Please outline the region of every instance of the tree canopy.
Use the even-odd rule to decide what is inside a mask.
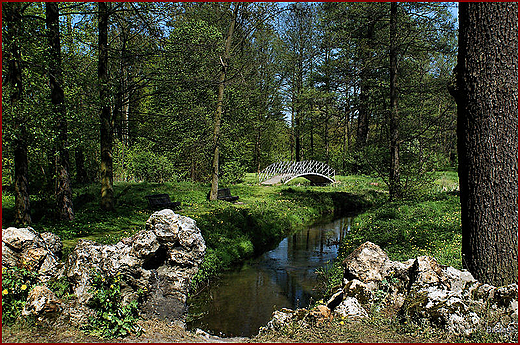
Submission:
[[[3,4],[3,112],[2,155],[3,185],[25,186],[33,192],[57,194],[55,180],[59,167],[66,166],[73,184],[105,179],[107,186],[114,181],[211,180],[216,142],[214,137],[217,106],[221,104],[218,139],[220,184],[238,181],[245,172],[257,172],[272,163],[282,160],[318,160],[328,163],[340,174],[358,173],[377,174],[389,185],[397,183],[404,193],[415,193],[429,171],[456,165],[455,102],[449,97],[446,87],[455,64],[456,46],[455,19],[448,3],[400,3],[393,12],[390,3],[240,3],[106,3],[57,3],[55,11],[59,17],[52,41],[46,23],[45,3]],[[50,96],[49,78],[58,71],[64,98],[59,113]],[[398,149],[399,178],[391,182],[392,168],[391,142]],[[16,162],[25,149],[27,153],[27,171],[16,172]],[[229,35],[230,23],[234,21],[234,33]],[[25,174],[28,182],[24,185],[19,178]],[[219,86],[226,86],[220,97]]]

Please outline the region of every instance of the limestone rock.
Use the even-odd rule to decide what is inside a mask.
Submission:
[[[41,235],[35,232],[31,227],[23,228],[18,228],[10,227],[6,229],[2,229],[2,267],[23,267],[37,273],[39,282],[45,283],[53,277],[61,276],[63,270],[63,266],[59,261],[58,255],[61,253],[62,244],[58,236],[49,233],[45,233]]]
[[[334,314],[344,317],[357,318],[365,318],[369,316],[367,312],[355,297],[346,297],[334,310]]]
[[[423,256],[403,262],[394,262],[375,244],[366,242],[349,255],[344,261],[344,279],[342,289],[332,296],[327,305],[337,314],[344,316],[367,315],[362,306],[367,306],[373,303],[382,304],[392,310],[398,310],[401,315],[411,316],[415,319],[425,319],[454,334],[469,334],[483,327],[483,320],[500,320],[494,327],[500,330],[516,330],[518,323],[518,285],[514,284],[498,288],[493,286],[477,282],[468,271],[440,265],[433,257]]]
[[[448,279],[444,273],[441,267],[433,257],[425,256],[421,256],[416,259],[410,269],[410,282],[411,284],[410,289],[417,288],[424,288],[428,287],[432,285],[443,286],[449,289],[450,288],[450,284]]]
[[[2,229],[2,242],[6,244],[16,251],[21,252],[26,249],[43,246],[43,241],[39,234],[35,232],[33,228],[29,227],[25,228],[18,228],[10,227],[6,229]]]
[[[43,246],[43,241],[39,235],[30,227],[24,228],[18,228],[10,227],[6,229],[2,229],[2,267],[12,267],[21,265],[20,256],[23,252],[29,249],[41,247]]]
[[[344,286],[343,290],[346,297],[355,297],[360,303],[365,304],[369,303],[373,296],[373,293],[368,285],[356,279],[350,281]]]
[[[153,213],[146,223],[146,229],[113,245],[104,245],[85,240],[80,240],[74,250],[69,256],[66,269],[67,276],[78,299],[78,307],[70,312],[71,319],[75,325],[86,321],[81,310],[91,298],[90,290],[92,285],[91,279],[93,272],[107,276],[120,275],[122,297],[125,302],[137,299],[138,291],[145,291],[144,300],[140,308],[143,317],[155,317],[169,321],[183,321],[186,313],[186,302],[190,283],[204,257],[206,248],[204,240],[196,224],[192,219],[175,214],[172,210],[167,209]]]
[[[280,309],[282,310],[277,310],[273,312],[271,320],[267,324],[266,326],[260,328],[260,332],[269,331],[279,331],[285,326],[292,321],[295,313],[295,311],[285,308]]]
[[[355,250],[343,261],[344,273],[344,278],[347,280],[351,280],[356,279],[364,283],[369,285],[371,289],[376,289],[378,285],[382,280],[385,274],[385,267],[389,259],[386,253],[377,245],[371,242],[367,241]]]
[[[447,280],[448,280],[451,291],[460,292],[464,290],[466,286],[470,285],[476,282],[474,278],[471,273],[466,270],[459,270],[452,267],[448,267],[443,269],[443,273]]]
[[[309,314],[309,316],[314,320],[321,323],[325,320],[331,320],[332,318],[332,313],[330,308],[324,305],[317,305]]]
[[[45,286],[38,285],[31,290],[28,295],[27,301],[22,312],[23,317],[24,316],[34,315],[40,321],[50,318],[55,317],[62,309],[62,303],[57,297],[50,289]]]
[[[462,299],[460,293],[444,289],[440,289],[436,286],[431,286],[427,288],[416,292],[412,292],[407,298],[411,300],[415,300],[415,304],[411,309],[408,303],[406,313],[411,316],[426,318],[431,321],[440,326],[446,327],[449,332],[455,334],[464,334],[469,335],[479,327],[480,318],[475,312],[471,311],[467,304]]]
[[[63,248],[63,244],[60,237],[57,235],[53,233],[49,232],[45,232],[40,234],[40,235],[48,250],[57,257],[61,257]]]

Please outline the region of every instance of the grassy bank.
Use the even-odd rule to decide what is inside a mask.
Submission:
[[[197,280],[198,284],[236,262],[268,249],[287,233],[330,213],[361,209],[366,211],[353,219],[351,230],[345,237],[337,259],[321,271],[324,282],[323,292],[325,300],[332,288],[338,285],[343,274],[340,263],[354,249],[367,240],[379,244],[392,260],[405,260],[422,255],[432,255],[442,264],[461,268],[460,204],[457,193],[458,181],[456,173],[437,173],[434,185],[413,201],[388,202],[384,184],[376,179],[362,176],[339,177],[337,186],[309,187],[303,179],[286,186],[261,186],[255,184],[254,175],[248,175],[246,182],[230,186],[233,195],[239,195],[241,204],[222,202],[207,202],[206,197],[210,185],[184,182],[162,184],[140,183],[116,183],[117,209],[116,213],[102,213],[98,211],[98,186],[88,186],[75,191],[77,221],[69,224],[54,223],[50,217],[40,217],[33,226],[38,231],[54,231],[64,238],[67,248],[71,249],[79,238],[87,238],[106,243],[112,243],[141,229],[152,212],[147,207],[146,195],[156,193],[169,193],[173,201],[182,201],[182,209],[176,212],[195,219],[208,245],[208,251]],[[360,322],[339,318],[311,328],[295,327],[254,337],[251,342],[485,342],[503,341],[497,334],[478,333],[469,337],[449,335],[427,325],[418,325],[411,322],[405,323],[374,308],[369,318]],[[143,325],[147,332],[140,337],[130,339],[137,342],[159,342],[206,341],[182,330],[175,331],[167,324],[159,332],[157,326]],[[78,331],[74,333],[56,332],[56,339],[46,332],[37,333],[34,339],[38,341],[63,341],[63,335],[69,341],[99,341]],[[32,333],[25,329],[7,328],[2,340],[24,339]],[[4,209],[9,213],[12,196],[8,194],[2,197]],[[10,226],[3,218],[3,227]]]
[[[343,273],[341,263],[353,250],[366,241],[370,241],[380,246],[393,261],[403,261],[420,256],[426,255],[435,257],[440,264],[462,269],[461,250],[461,244],[460,203],[458,193],[458,178],[455,172],[438,173],[434,185],[420,197],[416,199],[396,202],[387,202],[356,217],[351,227],[351,231],[347,233],[341,245],[337,259],[328,267],[323,269],[322,274],[326,281],[328,294],[341,282]]]
[[[320,187],[309,186],[306,179],[296,179],[288,185],[276,186],[263,186],[256,184],[255,174],[248,174],[244,182],[229,186],[233,195],[238,195],[240,203],[233,204],[225,201],[208,202],[206,198],[210,188],[209,184],[186,182],[180,182],[159,184],[151,183],[127,183],[121,182],[115,184],[116,212],[99,212],[99,188],[98,184],[76,188],[74,198],[76,221],[68,223],[54,221],[52,215],[52,198],[34,196],[33,228],[39,232],[49,231],[58,234],[63,240],[66,253],[70,251],[81,237],[103,243],[115,243],[123,237],[127,237],[144,228],[146,221],[153,211],[149,209],[145,196],[151,194],[168,193],[173,201],[181,201],[181,209],[175,212],[194,219],[201,230],[208,248],[205,259],[194,281],[195,287],[218,273],[236,263],[269,249],[287,234],[328,214],[364,209],[387,199],[383,184],[376,179],[362,176],[337,177],[338,183],[332,186]],[[14,198],[10,193],[2,193],[3,228],[12,225]]]

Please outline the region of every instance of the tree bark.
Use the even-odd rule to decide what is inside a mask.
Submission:
[[[463,264],[479,281],[497,286],[518,282],[518,3],[481,2],[483,3],[459,3],[459,48],[456,90],[452,91],[458,106],[458,140],[459,170],[462,230],[462,254]]]
[[[80,184],[85,184],[90,181],[89,180],[85,167],[85,157],[83,151],[81,147],[76,147],[75,151],[75,155],[76,177],[76,182]]]
[[[389,126],[390,136],[390,161],[389,184],[389,193],[391,201],[401,196],[400,179],[399,152],[399,120],[397,96],[397,92],[396,88],[398,67],[397,66],[397,15],[398,5],[395,1],[391,3],[390,24],[390,104],[391,107],[390,112]]]
[[[224,55],[221,59],[222,68],[219,80],[219,84],[217,104],[214,120],[214,130],[213,137],[214,151],[212,165],[212,181],[209,200],[213,201],[217,200],[218,186],[219,160],[219,150],[220,128],[222,113],[222,108],[224,96],[225,82],[227,73],[228,63],[230,55],[231,45],[240,3],[235,3],[235,7],[233,13],[233,17],[230,24],[225,44],[225,48]]]
[[[23,97],[23,85],[21,59],[21,55],[19,47],[17,43],[21,36],[22,24],[22,3],[3,3],[3,13],[5,20],[4,25],[7,25],[7,34],[5,38],[6,52],[5,57],[8,62],[8,69],[6,81],[8,85],[12,88],[10,95],[10,104],[13,110],[14,116],[14,130],[16,134],[14,142],[14,157],[15,169],[14,173],[15,207],[15,223],[19,225],[28,225],[31,223],[29,190],[28,179],[28,135],[24,116],[23,112],[19,112],[17,108],[20,108]]]
[[[98,76],[100,92],[101,113],[100,114],[100,133],[101,155],[101,209],[109,211],[114,209],[113,171],[113,159],[112,155],[113,147],[113,121],[112,117],[109,97],[108,78],[108,24],[109,12],[107,3],[101,2],[98,5],[99,14],[98,15],[98,28],[99,32],[98,43]]]
[[[59,12],[58,3],[49,3],[46,3],[46,23],[48,32],[49,46],[49,79],[51,91],[51,100],[56,124],[57,140],[56,138],[55,168],[56,172],[55,191],[57,218],[61,220],[74,221],[74,216],[71,182],[69,172],[69,152],[67,148],[67,142],[68,138],[66,112],[64,100],[64,92],[62,87],[63,81],[61,62],[61,50],[59,24]]]

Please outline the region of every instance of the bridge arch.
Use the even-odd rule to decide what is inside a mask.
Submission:
[[[286,183],[298,177],[303,177],[315,184],[329,184],[335,182],[335,170],[323,162],[310,160],[308,161],[298,161],[300,162],[283,161],[274,163],[265,168],[259,175],[259,183],[266,185],[270,185],[278,183]]]

